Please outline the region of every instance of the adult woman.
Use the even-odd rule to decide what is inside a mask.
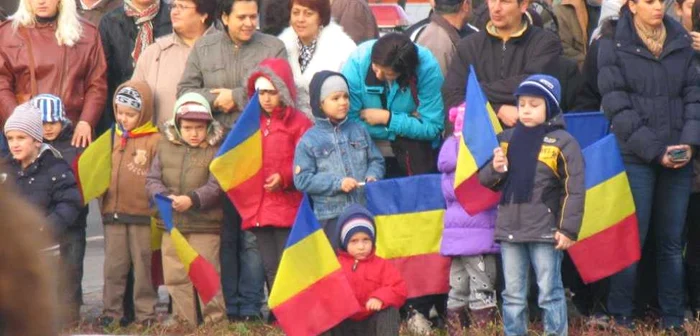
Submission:
[[[22,0],[13,18],[0,25],[0,118],[4,123],[17,105],[40,93],[51,93],[60,97],[64,104],[67,116],[75,126],[72,142],[74,146],[86,147],[91,141],[93,128],[97,123],[105,106],[106,90],[105,74],[106,64],[96,28],[78,17],[74,0]]]
[[[395,156],[400,168],[392,167],[390,158],[387,163],[387,177],[404,175],[419,174],[435,171],[435,160],[433,149],[437,147],[444,124],[443,100],[440,92],[443,80],[439,64],[429,50],[423,47],[414,45],[408,37],[402,34],[390,33],[377,40],[362,43],[351,55],[342,71],[349,83],[351,105],[348,117],[364,123],[385,157]]]
[[[191,49],[198,38],[213,30],[212,25],[215,19],[217,5],[216,0],[174,0],[170,6],[170,17],[174,32],[159,39],[145,50],[138,60],[132,79],[146,81],[154,92],[155,102],[155,111],[154,122],[159,126],[173,117],[173,109],[177,96],[177,84],[184,72],[187,59]]]
[[[284,30],[279,37],[284,43],[289,57],[289,62],[292,68],[298,95],[297,107],[313,120],[309,103],[308,86],[314,74],[322,70],[340,71],[345,62],[356,47],[352,39],[343,31],[342,27],[331,21],[331,12],[329,0],[294,0],[289,3],[291,13],[290,20],[290,27]]]
[[[612,39],[604,37],[599,41],[598,78],[604,112],[611,122],[613,132],[618,140],[634,199],[641,242],[643,247],[650,225],[654,225],[658,287],[658,299],[662,313],[662,327],[670,329],[680,328],[684,319],[684,298],[682,248],[684,223],[691,185],[691,168],[692,146],[700,144],[700,88],[697,84],[700,78],[693,64],[694,54],[687,31],[673,19],[664,17],[664,3],[660,0],[641,1],[631,0],[623,7]],[[632,322],[637,263],[611,277],[607,309],[620,325],[630,326]]]
[[[109,94],[105,112],[98,128],[98,134],[110,128],[114,121],[114,115],[111,102],[115,89],[121,84],[132,77],[135,65],[147,47],[160,37],[172,33],[172,26],[170,20],[168,5],[162,0],[124,0],[124,5],[110,12],[101,19],[99,29],[108,66],[107,80]]]

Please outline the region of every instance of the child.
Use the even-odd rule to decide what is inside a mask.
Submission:
[[[356,203],[348,206],[338,219],[339,235],[333,238],[339,243],[342,250],[339,254],[338,258],[344,273],[348,279],[362,310],[329,331],[330,336],[342,335],[381,336],[399,335],[400,316],[398,310],[406,302],[407,290],[405,282],[396,268],[389,262],[375,255],[374,245],[376,241],[374,218],[368,210]]]
[[[364,202],[364,195],[358,188],[366,183],[381,179],[384,174],[384,160],[365,127],[361,124],[347,119],[349,107],[349,94],[347,81],[342,74],[330,71],[320,71],[314,75],[310,84],[310,101],[313,114],[316,120],[315,126],[305,133],[295,150],[294,163],[294,183],[298,190],[309,194],[312,201],[315,215],[322,225],[334,249],[338,248],[335,220],[349,204]]]
[[[46,230],[60,243],[66,233],[75,223],[82,208],[82,201],[72,169],[62,158],[60,153],[50,145],[42,143],[43,138],[42,117],[41,112],[28,102],[17,107],[5,124],[4,133],[7,138],[12,158],[10,164],[8,178],[16,183],[21,194],[46,215],[48,227],[41,228],[42,231]],[[64,323],[71,323],[79,320],[79,307],[73,302],[63,313],[62,319]],[[65,279],[61,278],[61,294],[67,293],[64,287]],[[70,292],[66,298],[70,304],[73,293]],[[61,254],[63,262],[70,264],[65,255]]]
[[[248,93],[251,97],[257,90],[261,108],[264,113],[261,114],[261,128],[263,136],[263,174],[265,181],[263,186],[264,192],[256,217],[249,220],[244,219],[242,229],[251,231],[255,234],[265,270],[268,287],[272,288],[278,266],[300,203],[303,195],[294,188],[293,173],[293,155],[297,144],[303,135],[312,125],[311,121],[295,107],[296,91],[292,70],[286,59],[265,59],[254,71],[248,80]],[[274,320],[272,314],[270,320]]]
[[[454,191],[454,183],[459,143],[462,139],[462,130],[464,115],[464,103],[460,106],[449,110],[449,120],[454,124],[453,135],[446,139],[439,154],[438,168],[442,174],[442,188],[447,207],[444,219],[444,227],[440,253],[452,258],[450,272],[450,288],[447,304],[447,327],[449,336],[463,335],[462,325],[466,325],[467,306],[471,316],[470,320],[473,326],[483,326],[496,319],[496,258],[494,254],[499,252],[499,247],[494,241],[494,230],[496,219],[496,212],[495,208],[484,211],[474,216],[467,214],[457,200]]]
[[[523,335],[527,333],[527,311],[528,271],[533,267],[539,290],[538,306],[543,310],[544,333],[548,335],[566,335],[568,331],[567,310],[561,275],[561,264],[564,251],[575,243],[582,220],[585,193],[584,180],[584,164],[580,147],[576,141],[564,128],[563,117],[559,108],[560,84],[555,78],[545,75],[532,75],[520,84],[515,93],[518,103],[518,122],[515,128],[507,130],[499,135],[502,146],[494,150],[494,158],[478,172],[481,184],[494,190],[502,190],[496,225],[495,239],[501,243],[505,288],[503,295],[503,319],[505,335]]]
[[[155,320],[155,306],[157,302],[157,295],[151,283],[151,238],[149,198],[144,187],[146,179],[160,136],[151,121],[153,114],[153,102],[152,93],[147,83],[139,81],[128,81],[117,88],[113,102],[117,124],[112,155],[112,171],[110,185],[102,203],[105,243],[103,311],[100,321],[104,327],[122,319],[124,313],[122,306],[129,269],[133,266],[134,282],[133,298],[136,322],[143,325],[151,325]]]
[[[60,239],[60,254],[64,263],[66,286],[64,290],[69,297],[68,305],[71,316],[79,317],[80,306],[82,302],[82,289],[83,267],[86,245],[86,232],[88,207],[83,207],[74,223],[67,227]],[[63,103],[59,97],[49,94],[42,94],[35,97],[32,101],[32,105],[41,111],[43,126],[43,142],[50,145],[60,152],[65,162],[72,166],[77,156],[83,151],[83,147],[75,147],[70,144],[73,136],[73,129],[71,121],[66,117]]]
[[[151,198],[158,194],[166,195],[173,200],[173,224],[180,231],[195,250],[218,269],[220,240],[219,235],[223,218],[221,203],[222,190],[209,171],[209,165],[215,156],[223,136],[223,128],[212,116],[210,106],[206,98],[197,93],[187,93],[176,101],[174,111],[174,118],[164,123],[164,137],[158,145],[158,149],[146,181],[146,187]],[[194,327],[198,323],[194,289],[184,265],[179,258],[169,234],[164,232],[161,246],[165,284],[172,298],[175,321],[185,321]],[[204,323],[217,322],[223,319],[225,310],[220,292],[216,297],[205,306],[200,300],[199,305]],[[165,229],[161,218],[157,221],[159,228]]]

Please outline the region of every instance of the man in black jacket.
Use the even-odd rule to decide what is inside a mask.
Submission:
[[[114,114],[112,110],[112,100],[115,90],[118,86],[132,77],[136,61],[141,51],[159,37],[172,33],[172,25],[170,19],[170,6],[162,0],[151,0],[150,5],[145,6],[141,5],[144,1],[137,1],[125,0],[123,6],[116,9],[103,16],[100,22],[99,30],[108,67],[107,75],[108,91],[106,108],[96,130],[98,136],[111,127],[114,120]],[[135,48],[136,41],[144,42],[140,48]],[[151,25],[152,29],[143,29],[147,25]]]
[[[460,104],[464,101],[466,85],[470,65],[474,66],[482,89],[503,124],[508,127],[514,126],[517,120],[517,111],[513,94],[518,85],[529,75],[544,72],[546,66],[561,54],[562,48],[557,36],[552,33],[531,25],[525,17],[528,2],[524,0],[488,0],[490,20],[485,29],[461,40],[457,48],[457,54],[452,61],[443,86],[443,98],[446,110]]]

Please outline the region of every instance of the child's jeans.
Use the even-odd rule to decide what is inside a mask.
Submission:
[[[543,311],[544,335],[567,335],[568,331],[567,310],[564,290],[561,277],[561,264],[564,252],[555,249],[553,243],[515,243],[501,242],[501,249],[505,287],[503,294],[503,318],[505,335],[527,335],[528,323],[527,295],[529,287],[528,276],[530,265],[534,267],[535,278],[539,287],[538,305]]]
[[[82,301],[82,288],[81,284],[83,276],[83,267],[86,245],[86,227],[77,225],[68,228],[61,237],[60,252],[64,270],[63,277],[62,295],[65,295],[64,299],[69,309],[79,312]]]
[[[103,297],[104,309],[103,314],[118,320],[123,317],[123,300],[125,293],[127,278],[131,265],[133,265],[134,281],[133,295],[135,310],[135,317],[138,322],[156,318],[155,309],[158,300],[156,292],[152,285],[151,268],[151,226],[142,224],[129,224],[113,223],[104,225],[105,236],[104,287]]]
[[[486,255],[464,256],[457,256],[452,258],[450,270],[450,289],[447,304],[447,309],[454,310],[467,307],[471,310],[478,310],[496,307],[496,255]]]

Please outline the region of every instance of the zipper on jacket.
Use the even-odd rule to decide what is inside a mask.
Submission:
[[[359,263],[359,260],[357,259],[355,259],[352,269],[353,272],[355,272]]]
[[[182,167],[180,175],[180,183],[179,194],[182,195],[184,194],[183,187],[184,189],[185,177],[185,165],[188,160],[190,153],[191,148],[189,146],[185,148],[187,149],[184,156],[183,154]],[[182,216],[177,216],[180,220],[179,226],[182,226],[183,222],[183,220]]]
[[[507,48],[506,43],[506,41],[503,41],[502,46],[502,54],[500,72],[501,78],[505,78],[505,74],[504,70],[505,64],[505,56]]]
[[[120,174],[122,167],[123,158],[125,154],[126,150],[126,148],[122,149],[118,149],[121,153],[118,166],[117,169],[117,173],[115,191],[115,202],[113,218],[114,220],[118,220],[119,219],[118,215],[119,187]]]

